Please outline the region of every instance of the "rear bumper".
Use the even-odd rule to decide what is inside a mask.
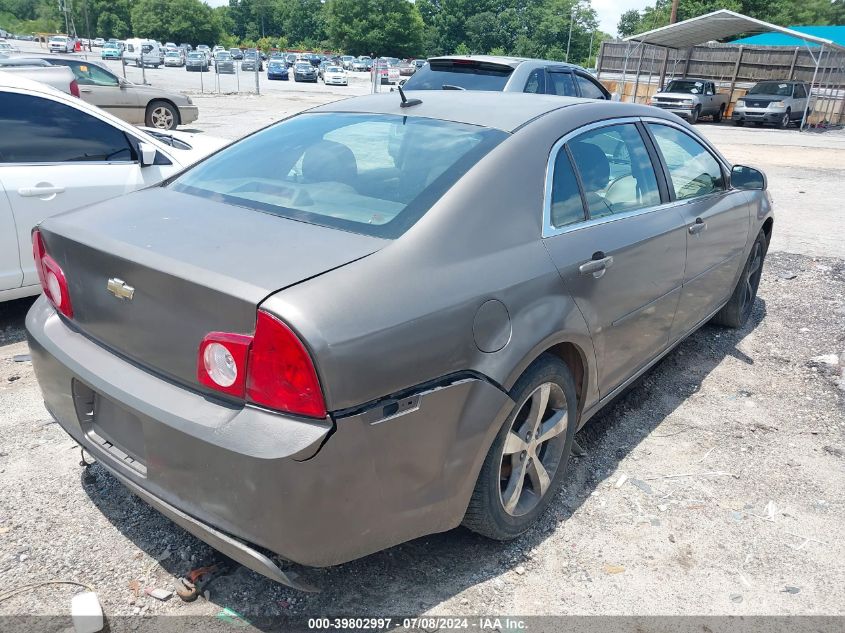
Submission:
[[[419,536],[456,527],[462,519],[482,461],[512,404],[507,395],[484,380],[467,379],[431,388],[409,397],[416,403],[401,415],[385,418],[383,406],[335,420],[303,420],[250,407],[238,408],[224,405],[155,376],[113,354],[68,326],[42,296],[31,308],[26,321],[33,364],[48,409],[65,431],[139,495],[204,541],[226,552],[217,534],[261,547],[292,561],[311,566],[326,566],[351,560]],[[241,558],[242,563],[269,576],[260,564]],[[95,422],[89,411],[100,411]],[[111,446],[102,439],[110,433]]]
[[[187,124],[196,121],[199,115],[198,106],[194,105],[178,105],[179,110],[180,124]]]

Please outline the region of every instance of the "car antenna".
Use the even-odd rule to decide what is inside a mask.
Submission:
[[[409,100],[406,96],[401,86],[398,86],[398,90],[400,94],[401,100],[400,107],[403,108],[411,107],[413,106],[422,104],[422,100],[415,98]]]

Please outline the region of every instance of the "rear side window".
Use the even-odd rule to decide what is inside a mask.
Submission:
[[[514,70],[509,66],[469,60],[448,60],[446,61],[432,61],[427,65],[421,68],[409,78],[404,86],[405,90],[429,90],[456,89],[490,91],[502,91]]]
[[[563,96],[577,96],[577,94],[573,78],[571,72],[548,72],[547,94]]]
[[[80,85],[86,85],[107,86],[114,87],[120,85],[117,77],[97,66],[93,64],[88,64],[71,62],[66,65],[70,67],[76,77],[77,81]],[[64,65],[60,60],[56,64]]]
[[[532,71],[527,80],[524,90],[525,93],[541,94],[545,94],[545,72],[541,67]]]
[[[797,98],[805,98],[806,96],[806,92],[804,86],[801,84],[797,84],[796,86],[795,84],[794,97]]]
[[[685,133],[675,128],[658,124],[649,124],[649,128],[654,136],[661,155],[669,170],[671,182],[678,200],[682,200],[711,194],[725,189],[725,182],[719,162],[704,146]]]
[[[300,115],[260,131],[228,147],[185,173],[171,184],[175,190],[293,219],[379,237],[396,238],[411,226],[465,173],[507,136],[506,132],[477,126],[424,118],[369,114],[331,113],[313,113]]]
[[[580,74],[575,74],[576,81],[580,90],[581,97],[593,99],[606,99],[606,95],[598,85],[592,80],[587,77]]]
[[[550,215],[551,224],[557,229],[586,219],[585,213],[578,185],[567,150],[562,147],[555,160],[553,176]]]
[[[6,92],[0,94],[0,153],[0,163],[45,163],[97,161],[126,162],[135,160],[134,152],[126,136],[121,130],[67,105],[38,97]]]
[[[588,131],[567,143],[578,171],[591,219],[658,205],[661,201],[657,182],[653,166],[640,133],[634,124],[620,124]]]

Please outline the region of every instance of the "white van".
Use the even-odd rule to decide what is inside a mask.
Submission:
[[[124,65],[134,63],[137,67],[146,66],[151,66],[157,68],[163,64],[163,53],[160,48],[159,43],[154,40],[137,38],[125,39],[125,48],[122,56]]]

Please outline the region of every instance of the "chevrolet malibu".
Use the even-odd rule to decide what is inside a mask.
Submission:
[[[675,116],[643,105],[523,94],[426,91],[372,95],[325,105],[264,128],[156,187],[45,220],[32,234],[44,293],[26,317],[33,364],[48,410],[69,434],[130,490],[190,532],[247,566],[291,587],[307,586],[271,560],[272,555],[313,567],[341,563],[420,536],[464,525],[492,539],[513,539],[527,530],[552,501],[565,475],[574,435],[598,410],[703,323],[743,328],[752,311],[774,222],[764,175],[753,168],[730,165],[710,143]]]

